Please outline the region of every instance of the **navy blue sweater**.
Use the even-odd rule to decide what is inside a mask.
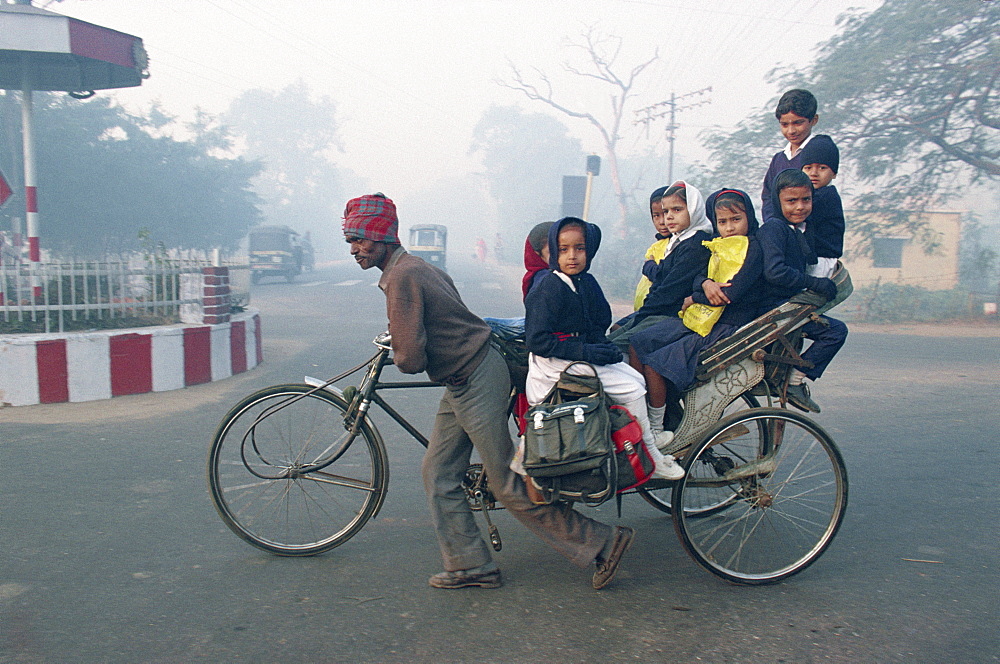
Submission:
[[[762,312],[773,308],[788,300],[792,296],[805,289],[816,289],[820,279],[806,274],[809,256],[807,243],[796,228],[782,217],[770,219],[763,224],[756,234],[763,256],[763,273],[766,284],[761,297]]]
[[[782,171],[788,169],[801,170],[801,158],[802,150],[789,160],[783,151],[780,151],[773,156],[765,175],[763,182],[761,197],[762,206],[761,211],[762,224],[776,215],[772,192],[772,186],[775,178]]]
[[[607,343],[605,332],[611,323],[612,315],[611,308],[597,280],[587,271],[569,277],[576,288],[576,293],[550,269],[532,287],[525,300],[526,317],[525,326],[527,350],[542,357],[554,357],[570,360],[584,360],[586,345]],[[588,269],[600,243],[600,229],[588,222],[585,233]],[[552,226],[549,237],[550,267],[555,270],[558,266],[558,233],[567,220],[563,219]]]
[[[843,254],[843,242],[845,231],[845,219],[840,196],[834,185],[828,185],[814,190],[812,202],[813,210],[806,222],[805,236],[814,253],[819,257],[840,258]]]
[[[652,274],[645,274],[653,282],[642,307],[631,316],[636,322],[649,316],[658,315],[677,316],[686,297],[691,294],[691,284],[697,275],[706,273],[708,261],[711,255],[710,250],[703,246],[702,242],[712,239],[709,233],[698,231],[678,245],[658,263]]]

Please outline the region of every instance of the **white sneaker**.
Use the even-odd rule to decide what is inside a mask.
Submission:
[[[685,474],[684,470],[675,460],[673,456],[669,455],[664,455],[664,457],[656,462],[651,478],[671,480],[677,480],[683,478]]]
[[[661,450],[668,446],[674,439],[674,431],[659,431],[654,433],[654,438],[656,446]]]

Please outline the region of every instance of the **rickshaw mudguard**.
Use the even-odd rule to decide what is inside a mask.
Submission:
[[[670,444],[663,452],[673,454],[699,441],[706,431],[717,423],[728,405],[764,378],[764,364],[748,357],[737,363],[730,365],[712,375],[709,380],[685,392],[684,397],[684,409],[685,415]]]

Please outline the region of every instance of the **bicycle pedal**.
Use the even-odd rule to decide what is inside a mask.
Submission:
[[[496,526],[490,526],[489,533],[491,545],[496,552],[500,552],[502,549],[502,543],[500,535],[498,530]]]

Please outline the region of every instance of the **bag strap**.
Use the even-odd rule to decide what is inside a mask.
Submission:
[[[567,383],[572,384],[574,383],[579,384],[578,379],[592,379],[596,384],[593,391],[588,394],[595,394],[604,399],[605,395],[602,382],[597,369],[593,364],[583,361],[573,361],[560,372],[560,377],[556,382],[555,387],[561,389],[583,395],[584,393],[573,389],[561,386],[565,377]],[[588,367],[591,371],[593,375],[571,373],[570,369],[577,365]]]

